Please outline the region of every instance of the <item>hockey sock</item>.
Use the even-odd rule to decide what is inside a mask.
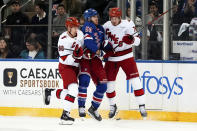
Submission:
[[[71,109],[73,104],[74,104],[75,98],[74,96],[67,94],[65,98],[64,106],[64,110],[70,112]]]
[[[105,92],[106,92],[107,88],[107,84],[104,83],[100,84],[102,83],[98,84],[96,87],[96,90],[93,94],[93,98],[92,105],[95,109],[99,109],[97,108],[99,107],[101,103]]]
[[[78,90],[78,85],[74,83],[72,85],[71,83],[68,87],[68,94],[65,96],[64,100],[65,98],[64,106],[64,110],[70,112],[70,110],[71,110],[74,103],[76,96],[77,98]]]
[[[87,89],[89,85],[90,81],[90,76],[85,74],[83,74],[79,76],[79,85],[78,92],[79,90],[78,97],[78,106],[81,107],[85,107],[85,104],[87,96]]]
[[[141,84],[139,77],[135,78],[133,78],[129,80],[129,85],[131,88],[131,83],[134,90],[134,94],[136,98],[137,103],[140,105],[145,105],[145,99],[144,90]]]
[[[106,95],[109,100],[109,104],[111,105],[115,105],[116,104],[115,99],[116,94],[115,89],[115,82],[113,81],[111,81],[107,83],[107,88]]]

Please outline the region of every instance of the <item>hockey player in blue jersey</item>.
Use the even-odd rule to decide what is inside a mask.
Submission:
[[[82,60],[80,61],[80,65],[79,86],[78,102],[79,110],[79,116],[81,117],[85,117],[86,115],[85,109],[85,105],[87,94],[87,88],[89,85],[90,81],[90,77],[91,77],[96,87],[96,89],[93,94],[92,103],[91,101],[91,106],[88,110],[88,114],[93,118],[99,121],[103,120],[102,119],[101,115],[99,114],[97,110],[101,104],[102,100],[107,88],[106,81],[107,83],[107,79],[105,71],[103,67],[102,62],[99,56],[101,53],[101,44],[103,43],[104,37],[104,30],[102,26],[98,24],[98,14],[96,10],[89,8],[91,9],[87,9],[84,13],[85,22],[83,26],[82,27],[82,31],[84,34],[84,54]]]

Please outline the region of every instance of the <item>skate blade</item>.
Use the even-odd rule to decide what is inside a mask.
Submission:
[[[88,115],[95,120],[99,122],[100,122],[100,121],[96,119],[93,115],[90,115],[92,114],[88,112]]]
[[[147,120],[147,117],[144,117],[141,119],[146,120]]]
[[[114,116],[114,117],[108,119],[113,120],[120,120],[120,118],[116,118],[117,114],[120,112],[118,111],[117,110]]]
[[[87,119],[84,117],[80,117],[81,122],[82,121],[85,121]]]
[[[60,120],[59,125],[73,125],[74,121],[70,121]]]

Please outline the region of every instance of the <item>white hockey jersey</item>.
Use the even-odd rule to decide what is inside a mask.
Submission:
[[[77,36],[74,38],[70,37],[67,32],[67,31],[61,34],[59,38],[58,45],[58,51],[60,56],[59,58],[59,62],[66,65],[69,65],[78,67],[79,65],[79,63],[76,63],[75,60],[72,55],[73,55],[73,51],[71,50],[74,50],[76,45],[78,44],[80,46],[78,47],[83,46],[84,40],[84,36],[82,31],[78,30],[77,32]]]
[[[107,58],[110,61],[121,61],[127,59],[131,57],[133,57],[132,47],[133,45],[138,46],[140,43],[140,38],[138,37],[138,33],[134,34],[136,32],[135,23],[134,25],[133,21],[128,22],[127,20],[121,20],[121,22],[120,24],[116,26],[112,25],[111,21],[106,22],[103,26],[105,30],[105,39],[107,39],[113,46],[113,48],[116,48],[115,51],[116,56]],[[129,34],[134,36],[134,43],[131,45],[125,44],[127,43],[122,42],[122,38],[127,34]],[[120,42],[122,43],[120,47],[117,47],[117,46]]]

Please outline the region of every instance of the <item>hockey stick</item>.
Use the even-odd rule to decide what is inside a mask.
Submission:
[[[161,14],[157,17],[153,19],[153,20],[149,22],[144,26],[142,26],[142,28],[138,31],[134,32],[131,36],[133,36],[138,33],[142,31],[143,31],[143,30],[146,26],[150,25],[157,20],[162,16],[166,14],[173,9],[177,7],[175,6],[171,8]],[[112,49],[115,53],[115,49],[120,46],[123,42],[119,42],[119,44],[115,47]]]
[[[131,36],[133,36],[138,33],[142,31],[144,31],[142,30],[146,27],[142,26],[142,28],[138,31],[134,32]],[[120,46],[123,42],[119,42],[119,44],[115,47],[112,49],[115,53],[115,49]]]
[[[75,50],[71,49],[64,48],[64,50],[73,51]],[[54,46],[51,47],[58,49],[58,47]]]
[[[71,49],[64,48],[64,50],[73,51],[75,50]],[[87,54],[89,59],[91,58],[91,54],[89,53]],[[59,48],[55,46],[51,46],[53,47],[57,49]],[[85,52],[85,51],[88,49],[86,48],[82,50],[84,50],[84,54]]]

